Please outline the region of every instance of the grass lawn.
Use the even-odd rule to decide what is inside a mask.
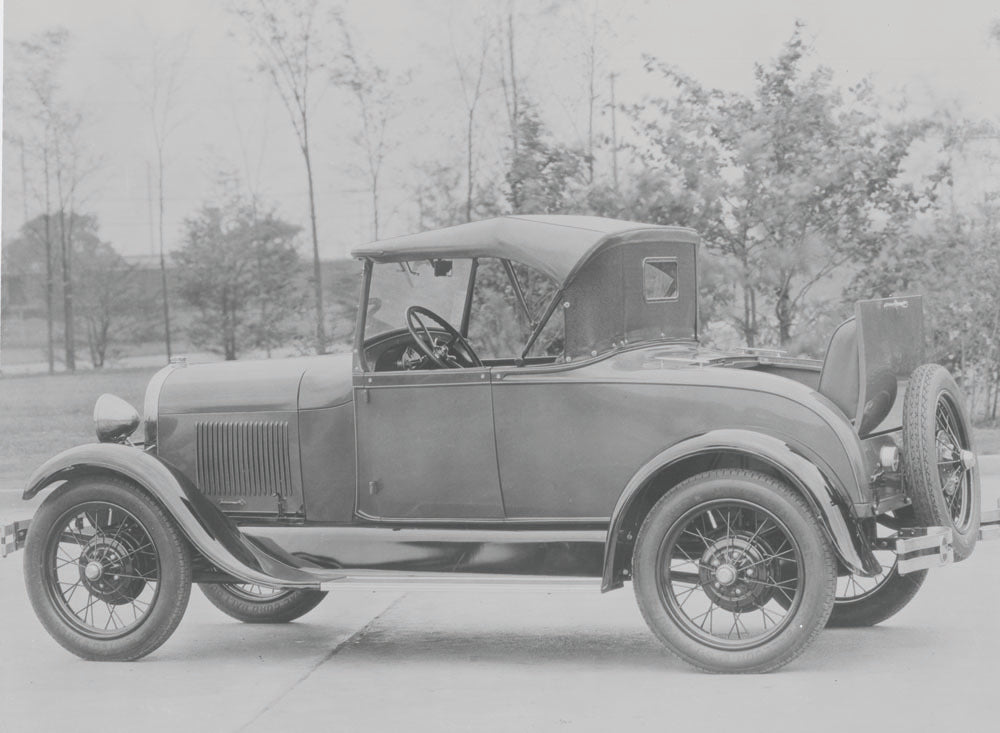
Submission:
[[[92,418],[94,402],[101,393],[110,392],[126,400],[141,413],[146,384],[157,368],[143,368],[108,371],[83,371],[73,374],[9,376],[0,379],[0,477],[22,481],[41,463],[61,450],[83,443],[95,441]]]

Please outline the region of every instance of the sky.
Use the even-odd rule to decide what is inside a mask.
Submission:
[[[4,46],[59,23],[73,36],[69,62],[61,80],[68,96],[81,104],[87,113],[86,137],[103,162],[88,184],[84,207],[99,216],[102,236],[124,253],[138,255],[154,252],[149,205],[150,125],[138,97],[152,39],[188,39],[177,113],[178,125],[167,146],[165,232],[168,251],[180,244],[183,220],[213,193],[219,169],[231,169],[248,179],[291,221],[306,224],[306,191],[301,161],[284,108],[265,79],[255,70],[253,57],[221,0],[5,0]],[[747,92],[753,84],[753,64],[774,57],[799,18],[816,51],[812,61],[832,67],[837,83],[846,87],[870,75],[878,91],[890,98],[905,90],[915,110],[945,105],[970,118],[1000,119],[1000,96],[994,93],[1000,73],[1000,48],[989,40],[989,26],[1000,17],[1000,5],[979,1],[878,0],[715,2],[582,0],[520,28],[517,53],[529,93],[543,101],[545,118],[564,139],[583,136],[585,81],[582,66],[585,19],[596,8],[605,20],[599,35],[602,70],[616,73],[618,102],[635,103],[654,90],[651,77],[641,69],[644,54],[666,61],[713,87]],[[452,0],[348,0],[342,3],[357,45],[400,80],[400,110],[392,125],[393,146],[384,177],[381,235],[403,234],[414,228],[408,181],[415,163],[453,160],[461,143],[463,113],[453,55],[473,51],[483,27],[474,18],[495,10],[499,3]],[[358,148],[352,138],[358,116],[342,93],[328,89],[317,106],[315,145],[321,251],[324,257],[345,256],[351,245],[371,240],[372,228]],[[37,210],[31,196],[23,196],[17,150],[4,144],[2,232],[9,237]],[[523,17],[535,17],[549,2],[521,0],[515,4]],[[498,88],[492,88],[483,109],[487,121],[502,109]],[[610,124],[606,113],[598,119],[599,132]],[[483,149],[484,159],[500,151]]]

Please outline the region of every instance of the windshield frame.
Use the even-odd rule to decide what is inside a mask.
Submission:
[[[366,357],[365,344],[369,337],[365,334],[371,289],[376,261],[368,257],[364,258],[362,289],[356,323],[353,358],[355,371],[366,372],[372,371]],[[461,260],[465,259],[470,260],[468,279],[465,285],[465,290],[462,315],[459,330],[462,335],[467,337],[472,304],[475,279],[478,262],[477,258],[453,258]],[[372,334],[371,338],[377,337],[382,334]],[[400,266],[406,266],[406,262],[400,262]]]
[[[514,261],[504,258],[498,258],[502,263],[504,270],[516,296],[517,306],[521,308],[532,328],[519,357],[514,357],[518,365],[523,364],[529,352],[555,311],[564,289],[558,287],[551,300],[537,317],[529,307],[522,287],[513,268]],[[368,338],[365,332],[374,271],[375,260],[366,256],[363,260],[362,286],[356,323],[353,355],[354,371],[367,372],[371,371],[365,352],[365,344]],[[468,339],[479,262],[479,257],[453,259],[469,259],[470,265],[459,332]],[[373,338],[381,334],[372,334]]]

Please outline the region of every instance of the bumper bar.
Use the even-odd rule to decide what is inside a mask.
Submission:
[[[949,564],[954,561],[953,540],[953,529],[945,527],[905,528],[885,540],[888,549],[893,549],[897,555],[897,570],[900,575]]]
[[[30,520],[22,520],[6,525],[0,525],[0,557],[5,557],[23,548],[25,543],[28,528],[30,524]]]

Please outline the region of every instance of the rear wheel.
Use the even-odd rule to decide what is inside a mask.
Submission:
[[[915,597],[926,577],[928,571],[922,570],[902,575],[898,573],[896,553],[890,550],[875,550],[874,554],[881,567],[880,571],[874,578],[851,574],[838,577],[834,609],[827,624],[830,627],[862,627],[875,625],[895,615]],[[894,528],[878,524],[877,531],[879,536],[887,536],[895,532]],[[912,523],[912,517],[907,522]]]
[[[756,471],[713,470],[693,477],[668,492],[649,512],[639,532],[633,556],[634,587],[640,609],[651,629],[672,652],[700,669],[713,672],[766,672],[780,667],[801,654],[825,624],[833,606],[837,568],[832,550],[804,500],[784,483]]]
[[[24,562],[27,593],[37,615],[47,632],[66,649],[87,660],[132,661],[154,651],[172,634],[183,615],[190,595],[191,565],[189,549],[172,520],[157,503],[137,486],[115,477],[94,477],[60,487],[43,502],[31,523],[26,542]]]
[[[212,604],[228,615],[246,623],[284,623],[297,619],[313,609],[325,598],[328,592],[308,589],[298,590],[278,589],[251,583],[226,584],[213,584],[205,583],[200,586],[202,591]]]
[[[962,394],[948,371],[936,364],[925,364],[913,371],[905,396],[903,429],[905,474],[917,523],[928,526],[942,526],[953,528],[955,560],[963,560],[973,552],[977,539],[980,521],[980,482],[971,440],[972,434],[963,404]]]

